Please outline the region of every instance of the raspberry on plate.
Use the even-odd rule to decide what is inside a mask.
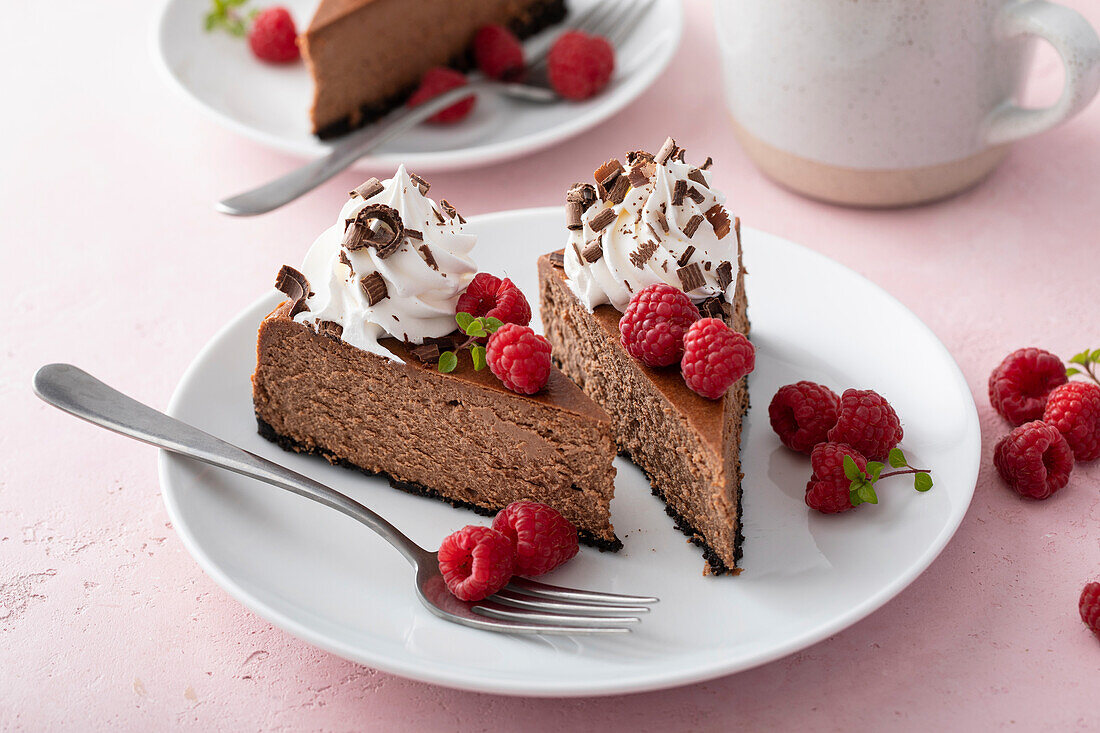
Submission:
[[[996,411],[1013,425],[1020,425],[1029,421],[1041,419],[1048,396],[1052,390],[1067,381],[1066,369],[1061,359],[1052,353],[1038,348],[1023,348],[1009,354],[990,374],[988,389],[990,402]]]
[[[250,48],[256,57],[267,62],[282,63],[293,61],[301,56],[296,42],[297,34],[294,22],[288,10],[280,5],[263,9],[254,19],[248,38]]]
[[[1036,499],[1045,499],[1066,485],[1074,465],[1074,458],[1071,448],[1057,428],[1040,421],[1033,421],[1017,427],[997,443],[994,453],[994,464],[1002,479],[1019,494]]]
[[[577,31],[567,31],[557,38],[552,47],[547,60],[549,81],[556,92],[565,99],[582,100],[592,97],[604,88],[610,80],[615,64],[613,48],[606,39]]]
[[[837,423],[839,398],[831,389],[811,381],[801,381],[781,387],[775,394],[768,408],[770,424],[785,446],[796,451],[809,454],[815,446],[826,441],[828,432]]]
[[[805,501],[808,506],[823,513],[838,513],[853,508],[850,496],[851,480],[844,474],[843,461],[845,456],[850,456],[861,472],[866,470],[867,460],[864,456],[850,446],[842,443],[827,442],[818,444],[811,452],[812,475],[807,484]]]
[[[1100,638],[1100,582],[1090,582],[1083,587],[1079,601],[1079,610],[1082,621],[1095,634]]]
[[[492,372],[512,391],[529,395],[540,391],[547,383],[551,369],[551,344],[528,327],[512,323],[506,323],[490,336],[486,350],[486,359]]]
[[[468,83],[464,74],[446,67],[433,67],[425,72],[421,78],[419,86],[409,98],[407,104],[411,107],[416,107],[439,95],[452,89],[464,86]],[[467,117],[475,106],[476,96],[470,95],[441,110],[428,118],[430,122],[445,124],[455,123]]]
[[[684,352],[684,335],[690,326],[700,318],[699,310],[682,291],[670,285],[659,283],[642,289],[632,297],[619,323],[622,345],[631,356],[638,359],[648,366],[666,366],[679,362]]]
[[[532,313],[529,303],[523,293],[508,278],[500,279],[488,273],[477,273],[458,300],[456,306],[456,314],[464,312],[476,317],[493,317],[505,323],[514,323],[525,327],[530,322]]]
[[[1059,430],[1072,450],[1076,461],[1090,461],[1100,457],[1100,385],[1075,381],[1060,385],[1050,393],[1042,419]]]
[[[749,340],[742,334],[730,328],[721,320],[714,318],[702,318],[691,325],[684,339],[684,353],[681,363],[681,370],[687,386],[698,394],[709,399],[720,399],[732,385],[755,368],[755,349]]]
[[[490,78],[502,80],[515,80],[523,74],[525,64],[523,48],[518,39],[512,32],[500,25],[487,25],[480,28],[475,35],[473,45],[475,62],[480,71]]]
[[[443,540],[438,553],[439,567],[448,588],[458,599],[465,601],[476,601],[481,600],[503,588],[513,575],[514,561],[514,551],[511,541],[502,534],[489,527],[470,525],[453,533]]]
[[[872,460],[884,460],[888,454],[902,439],[903,431],[898,416],[886,399],[873,390],[847,389],[840,398],[837,422],[828,432],[828,440],[848,444]]]
[[[498,513],[492,523],[492,528],[507,537],[515,546],[515,575],[538,576],[549,572],[575,556],[579,550],[577,529],[555,509],[545,504],[529,501],[517,501],[510,504]]]

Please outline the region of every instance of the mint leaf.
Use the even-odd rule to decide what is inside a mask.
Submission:
[[[479,371],[484,369],[486,365],[486,352],[485,348],[479,345],[474,345],[471,349],[471,355],[473,362],[475,371]]]
[[[1090,353],[1087,351],[1074,355],[1069,361],[1072,363],[1078,364],[1083,366],[1087,365],[1090,359]]]
[[[1066,369],[1066,373],[1067,377],[1071,377],[1078,374],[1083,373],[1079,369],[1072,367]]]
[[[218,24],[220,20],[219,16],[214,12],[210,12],[205,15],[204,20],[204,30],[208,32],[214,29]]]
[[[470,313],[464,312],[458,312],[455,317],[456,322],[460,329],[464,332],[475,319]]]
[[[1092,362],[1100,362],[1100,348],[1091,352],[1088,359]]]
[[[483,319],[484,321],[486,330],[490,333],[494,333],[504,325],[502,321],[494,317],[487,317]]]
[[[927,473],[917,473],[914,478],[914,488],[919,492],[925,492],[932,488],[933,483],[932,477]]]
[[[900,448],[895,447],[889,451],[888,460],[890,466],[896,468],[901,468],[907,466],[907,462],[903,452]]]
[[[878,480],[879,476],[885,467],[881,462],[873,461],[867,462],[867,470],[870,480],[872,483]]]
[[[477,318],[468,325],[465,330],[466,335],[474,337],[482,337],[487,335],[484,322],[481,318]]]
[[[442,373],[450,373],[457,367],[458,361],[456,354],[452,351],[445,351],[440,354],[438,365],[438,371]]]
[[[843,459],[843,468],[846,478],[853,481],[862,477],[861,473],[853,458],[849,455],[845,455]]]
[[[862,482],[857,481],[853,481],[849,493],[849,497],[850,503],[854,506],[860,505],[863,501],[859,494],[860,487],[862,487]]]
[[[862,501],[865,503],[878,504],[878,499],[873,487],[870,483],[864,482],[861,486],[858,493]]]

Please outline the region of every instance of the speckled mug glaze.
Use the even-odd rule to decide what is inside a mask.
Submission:
[[[944,197],[977,183],[1003,159],[1009,142],[1048,129],[1083,109],[1100,87],[1100,39],[1087,21],[1071,9],[1039,0],[716,0],[716,26],[723,57],[725,93],[739,139],[758,166],[781,184],[815,198],[852,205],[891,206],[912,204]],[[1066,83],[1060,99],[1050,107],[1026,110],[1013,102],[1025,79],[1036,37],[1046,39],[1057,49],[1066,67]]]

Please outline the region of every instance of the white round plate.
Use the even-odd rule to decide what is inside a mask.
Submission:
[[[573,136],[606,119],[637,98],[667,66],[679,44],[683,21],[680,0],[658,0],[616,56],[620,69],[625,68],[602,93],[587,102],[538,105],[483,94],[470,117],[454,126],[422,125],[389,142],[356,165],[363,168],[406,164],[421,172],[485,165],[536,151]],[[312,97],[312,81],[304,64],[270,65],[253,58],[245,39],[233,37],[223,31],[205,32],[202,21],[210,0],[166,0],[155,31],[154,52],[171,81],[219,123],[265,145],[313,159],[327,152],[329,146],[311,134],[308,114]],[[312,15],[318,0],[283,0],[302,32]],[[571,12],[579,11],[600,0],[566,0]],[[559,33],[559,25],[546,32]]]
[[[943,345],[911,312],[871,282],[819,254],[769,234],[746,228],[744,236],[752,335],[759,356],[750,383],[752,405],[743,437],[745,569],[739,577],[703,577],[700,551],[675,529],[639,469],[619,458],[612,519],[625,548],[614,554],[584,548],[574,560],[547,577],[554,584],[657,596],[662,599],[632,634],[612,637],[517,637],[473,630],[440,620],[421,607],[414,594],[412,571],[400,555],[366,528],[327,508],[261,483],[163,452],[159,468],[169,514],[184,543],[205,571],[247,607],[292,634],[346,658],[395,674],[453,687],[495,693],[555,696],[625,693],[674,686],[743,670],[800,650],[858,621],[894,597],[931,563],[954,533],[971,501],[979,466],[980,436],[977,413],[965,380]],[[880,504],[829,517],[808,510],[803,502],[809,459],[782,448],[768,425],[767,406],[778,386],[803,379],[817,380],[839,391],[849,386],[873,388],[888,396],[904,421],[906,453],[913,465],[932,468],[936,486],[920,495],[903,476],[879,486]],[[451,530],[487,520],[472,513],[392,489],[385,481],[281,450],[256,435],[249,379],[254,367],[256,328],[280,297],[273,292],[233,319],[205,348],[185,374],[170,404],[170,414],[318,480],[374,508],[425,547],[434,548]],[[563,210],[548,208],[473,217],[468,226],[481,237],[475,253],[483,268],[509,276],[534,300],[537,254],[561,247],[565,234]]]

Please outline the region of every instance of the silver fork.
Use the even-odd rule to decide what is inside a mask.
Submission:
[[[546,79],[546,63],[555,35],[551,37],[542,36],[525,44],[529,70],[523,82],[507,83],[489,79],[480,74],[471,74],[467,85],[442,94],[415,108],[400,107],[378,122],[349,134],[335,143],[327,155],[262,186],[220,201],[215,208],[222,213],[238,216],[249,216],[269,212],[302,196],[344,170],[366,154],[455,102],[472,94],[495,92],[508,97],[536,103],[548,103],[560,100]],[[569,19],[560,30],[579,30],[604,36],[616,49],[624,42],[653,5],[656,0],[606,0]]]
[[[37,395],[47,403],[96,425],[179,454],[265,482],[340,511],[372,529],[396,548],[414,566],[417,597],[431,612],[445,620],[480,629],[519,634],[579,634],[627,632],[658,598],[606,593],[560,587],[516,577],[503,590],[481,602],[469,603],[458,600],[448,591],[438,566],[437,554],[419,546],[382,517],[356,501],[320,483],[235,446],[147,406],[119,392],[71,364],[49,364],[38,369],[32,382]]]

